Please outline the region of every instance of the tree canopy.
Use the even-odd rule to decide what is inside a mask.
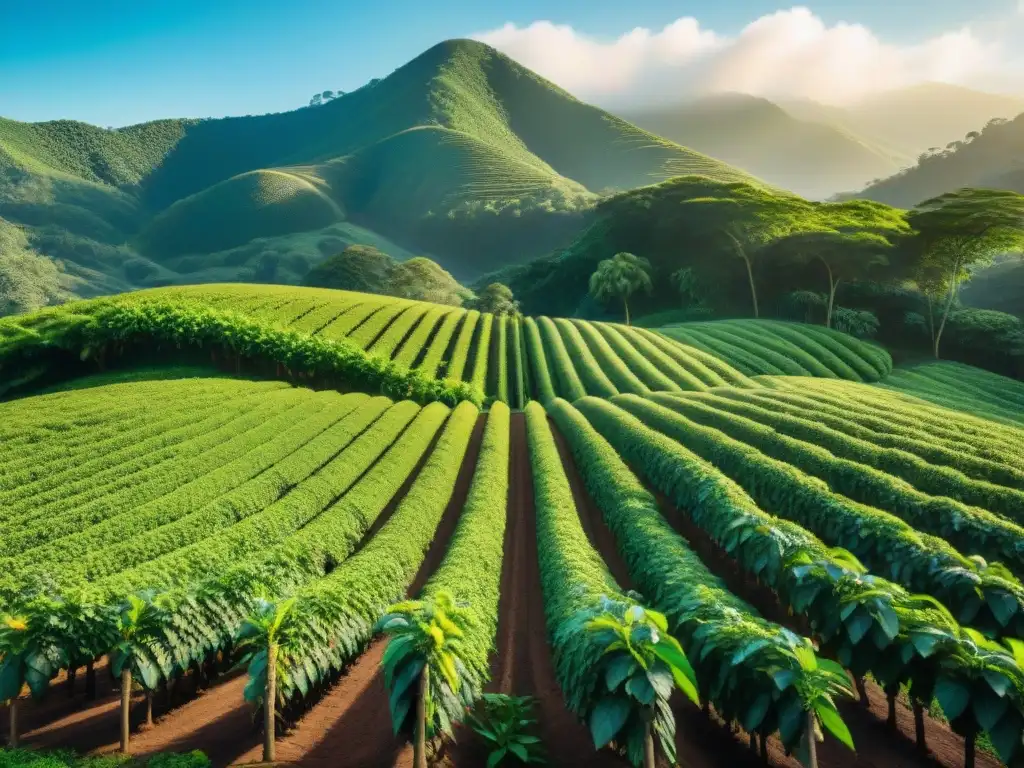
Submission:
[[[308,286],[374,293],[387,293],[392,274],[399,263],[389,255],[372,246],[362,245],[351,245],[342,252],[328,258],[310,270],[303,283]]]
[[[472,308],[497,315],[516,315],[519,310],[519,304],[514,298],[512,290],[505,284],[495,282],[488,285],[478,293],[476,298],[471,303]]]
[[[621,300],[623,304],[626,324],[630,323],[628,300],[632,294],[640,290],[650,293],[652,286],[650,274],[651,265],[647,259],[627,252],[619,252],[611,259],[600,262],[589,283],[590,292],[597,301],[606,301],[613,298]]]

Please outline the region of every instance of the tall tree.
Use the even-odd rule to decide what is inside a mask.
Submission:
[[[933,286],[937,283],[945,289],[946,295],[940,322],[934,333],[933,354],[938,359],[940,355],[941,338],[960,286],[969,276],[971,268],[990,262],[996,255],[1021,251],[1024,246],[1024,196],[1007,190],[964,188],[922,202],[907,215],[908,224],[916,231],[912,248],[917,260],[917,273],[928,275]]]
[[[623,302],[626,325],[630,325],[629,298],[640,289],[649,294],[653,288],[650,273],[651,265],[647,259],[627,252],[620,252],[611,259],[601,261],[590,279],[589,286],[591,295],[598,301],[606,301],[614,298]]]
[[[519,310],[519,304],[514,298],[513,292],[507,285],[495,282],[486,286],[471,303],[472,308],[497,315],[516,315]]]
[[[151,696],[160,680],[160,652],[158,642],[170,616],[164,605],[152,592],[144,592],[130,597],[122,604],[117,621],[118,641],[110,653],[110,661],[113,674],[121,679],[121,732],[120,745],[122,753],[128,753],[130,744],[130,716],[132,685],[137,681],[147,694],[147,712],[151,712]]]
[[[287,682],[289,647],[292,637],[292,609],[295,603],[294,598],[278,602],[260,600],[255,609],[239,630],[237,647],[244,653],[241,663],[248,665],[249,682],[244,693],[246,700],[257,703],[262,702],[264,713],[264,735],[263,762],[270,763],[275,761],[276,710],[277,700],[283,683]]]
[[[772,251],[783,260],[793,260],[804,263],[819,263],[824,267],[828,281],[826,326],[831,328],[836,294],[840,282],[867,278],[881,267],[888,265],[888,254],[909,229],[901,211],[880,203],[857,200],[848,202],[817,204],[801,226],[818,227],[807,231],[801,231],[782,239]]]
[[[682,201],[680,205],[687,218],[687,234],[700,236],[723,243],[730,252],[744,264],[750,289],[754,317],[760,317],[755,275],[756,262],[766,247],[796,232],[816,229],[814,204],[794,195],[776,193],[762,187],[745,183],[715,183],[706,185],[708,194]]]

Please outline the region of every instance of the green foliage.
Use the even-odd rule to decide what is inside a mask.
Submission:
[[[292,612],[295,599],[287,599],[277,602],[258,599],[252,612],[241,625],[235,638],[235,648],[242,654],[238,666],[246,668],[249,680],[244,690],[244,699],[261,707],[266,696],[268,667],[272,658],[275,666],[277,701],[275,706],[283,701],[281,693],[292,684],[290,658],[295,649],[295,630]]]
[[[480,311],[498,315],[517,315],[519,311],[519,305],[509,287],[500,283],[491,283],[478,293],[476,298],[470,302],[470,306]]]
[[[557,382],[557,391],[559,396],[563,396],[571,401],[586,395],[586,391],[577,371],[574,363],[554,322],[549,317],[539,317],[536,321],[542,339],[545,358],[551,360],[552,383]],[[543,387],[541,393],[542,398],[544,394]]]
[[[489,750],[486,768],[493,768],[502,764],[507,759],[515,759],[524,764],[546,764],[539,738],[527,732],[537,722],[532,715],[533,701],[532,697],[524,697],[485,693],[466,719],[473,731],[486,742]]]
[[[389,293],[403,298],[459,306],[472,294],[461,286],[450,273],[429,258],[417,257],[400,263],[392,270],[389,281]]]
[[[404,602],[390,607],[377,626],[392,637],[384,661],[393,722],[396,732],[413,710],[418,691],[413,682],[426,666],[430,669],[427,707],[429,732],[450,736],[453,724],[462,720],[466,706],[472,706],[489,678],[489,659],[497,632],[508,484],[509,442],[509,409],[501,403],[495,403],[490,411],[468,498],[444,560],[425,587],[420,600]]]
[[[0,218],[0,316],[28,312],[48,305],[61,303],[71,297],[62,284],[62,276],[60,266],[52,260],[36,253],[28,247],[28,242],[21,230]]]
[[[329,257],[309,271],[303,282],[306,286],[382,294],[388,293],[388,287],[392,273],[397,263],[392,257],[372,246],[360,245],[352,245],[341,252]]]
[[[196,751],[188,753],[160,753],[146,759],[117,754],[98,756],[80,756],[69,750],[41,751],[37,750],[11,750],[1,749],[0,754],[0,768],[210,768],[211,762],[202,752]]]
[[[226,350],[240,358],[268,360],[304,373],[338,378],[348,386],[382,391],[394,397],[418,399],[423,402],[438,400],[454,403],[464,399],[482,401],[482,382],[474,382],[475,390],[461,383],[431,379],[416,371],[409,371],[390,361],[370,356],[350,343],[303,335],[270,327],[232,312],[221,312],[195,305],[123,300],[118,302],[100,302],[28,317],[0,325],[0,365],[9,370],[62,359],[56,352],[78,355],[83,359],[102,355],[105,349],[117,342],[148,343],[169,343]]]
[[[614,535],[633,580],[667,616],[672,632],[685,639],[700,685],[723,718],[740,722],[750,732],[770,733],[779,730],[784,744],[791,747],[801,741],[805,727],[804,710],[820,707],[834,712],[833,696],[850,696],[845,674],[830,662],[816,659],[809,641],[760,618],[752,608],[730,594],[661,515],[654,497],[646,491],[612,447],[573,406],[559,399],[549,410],[569,444],[586,484]]]
[[[902,588],[866,571],[847,551],[829,548],[796,524],[775,518],[758,508],[739,486],[678,442],[654,430],[616,406],[590,397],[577,404],[585,416],[624,458],[676,504],[747,572],[772,588],[793,611],[807,616],[815,633],[842,665],[858,676],[869,673],[884,686],[910,682],[914,698],[927,703],[941,686],[960,691],[965,702],[978,702],[977,709],[957,708],[950,718],[959,733],[984,731],[996,736],[1001,757],[1008,760],[1017,748],[1024,723],[1024,700],[1019,699],[1023,672],[1010,654],[972,630],[961,628],[950,614],[931,598],[910,595]],[[999,698],[1001,715],[996,723],[980,702]]]
[[[118,678],[126,667],[131,672],[133,681],[137,681],[148,691],[154,691],[160,680],[160,670],[168,665],[158,643],[169,622],[166,604],[150,591],[135,595],[130,595],[120,607],[116,621],[117,643],[110,651],[111,672]]]
[[[633,597],[623,594],[589,542],[578,517],[572,493],[542,405],[532,401],[526,408],[527,430],[537,515],[538,553],[549,640],[553,650],[556,677],[569,708],[588,723],[597,749],[612,742],[637,766],[642,760],[645,726],[648,722],[668,759],[675,760],[674,719],[667,699],[676,685],[693,698],[697,695],[692,671],[676,641],[669,636],[664,617],[639,605]]]
[[[630,322],[628,303],[631,296],[639,290],[649,294],[652,289],[650,270],[650,262],[646,259],[627,252],[619,252],[612,258],[599,263],[589,282],[590,293],[597,300],[603,302],[613,299],[621,301],[624,307],[626,325]]]

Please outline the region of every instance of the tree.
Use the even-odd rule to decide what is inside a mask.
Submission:
[[[163,602],[151,592],[144,592],[130,597],[122,604],[117,620],[117,644],[109,653],[112,673],[121,679],[121,731],[120,746],[123,753],[128,753],[130,744],[130,708],[133,682],[138,682],[147,694],[147,720],[152,720],[152,694],[160,680],[161,654],[159,640],[169,619],[169,614]]]
[[[20,229],[0,218],[0,316],[31,311],[49,305],[60,304],[72,297],[62,286],[62,265],[36,252],[29,247],[27,239]]]
[[[472,308],[497,315],[516,315],[519,311],[519,303],[515,300],[511,289],[505,284],[494,282],[483,289],[471,303]]]
[[[682,201],[680,205],[688,215],[687,228],[692,233],[723,241],[731,253],[744,263],[750,289],[754,316],[759,318],[759,307],[755,278],[755,263],[765,247],[798,231],[814,229],[814,204],[794,195],[777,194],[759,186],[745,183],[708,184],[708,194]]]
[[[773,252],[784,260],[789,259],[804,263],[817,262],[824,267],[828,280],[826,327],[832,327],[836,291],[842,281],[866,279],[873,271],[888,264],[888,252],[892,250],[898,238],[909,231],[902,212],[883,204],[867,201],[856,200],[842,203],[816,205],[814,212],[817,229],[795,233],[778,242]],[[813,226],[809,216],[804,225]]]
[[[933,289],[940,287],[946,294],[942,316],[933,336],[933,354],[937,360],[940,355],[941,338],[960,285],[968,278],[970,268],[991,262],[996,255],[1021,250],[1024,245],[1024,196],[1010,191],[973,188],[965,188],[921,202],[906,218],[916,233],[911,244],[916,262],[915,272]]]
[[[392,295],[405,298],[455,306],[461,306],[463,302],[471,297],[471,293],[460,284],[452,275],[431,259],[424,257],[416,257],[398,264],[391,273],[388,292]]]
[[[589,281],[590,294],[598,301],[613,299],[621,300],[623,304],[626,324],[630,325],[629,298],[640,289],[649,294],[653,288],[650,273],[651,266],[649,260],[627,252],[619,252],[611,259],[601,261]]]
[[[244,653],[240,664],[248,666],[249,681],[244,692],[246,700],[257,704],[262,702],[264,713],[264,737],[263,762],[270,763],[275,761],[276,708],[279,691],[288,686],[288,662],[293,635],[292,610],[296,601],[292,598],[278,602],[263,600],[258,601],[255,610],[242,625],[237,636],[237,647]]]
[[[372,246],[364,245],[350,245],[341,252],[329,257],[308,272],[303,281],[306,286],[384,294],[388,293],[393,272],[398,264],[391,256]]]
[[[696,306],[700,306],[702,301],[699,281],[692,267],[685,267],[679,269],[672,273],[671,277],[672,283],[676,288],[685,307]]]

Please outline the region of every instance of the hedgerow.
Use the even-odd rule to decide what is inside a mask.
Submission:
[[[426,402],[437,400],[451,404],[464,400],[482,403],[484,391],[478,381],[470,387],[456,381],[431,379],[418,372],[406,370],[392,362],[373,357],[349,343],[277,329],[236,314],[220,312],[199,306],[120,301],[110,302],[99,301],[81,307],[83,312],[76,311],[76,305],[0,322],[0,375],[9,379],[13,372],[41,364],[58,365],[70,355],[107,361],[128,345],[145,348],[163,344],[226,351],[238,358],[266,360],[279,364],[300,377],[323,377],[345,388],[380,392],[391,397]]]
[[[901,684],[909,684],[912,698],[927,705],[936,697],[958,734],[988,733],[1001,758],[1008,761],[1018,749],[1024,729],[1024,674],[1013,656],[976,633],[960,627],[950,613],[931,599],[912,595],[892,582],[865,573],[862,566],[846,551],[828,548],[800,526],[774,517],[759,509],[738,485],[676,441],[656,431],[617,406],[595,398],[586,398],[575,405],[621,455],[684,512],[749,574],[769,586],[795,613],[807,616],[814,632],[842,664],[858,677],[869,673],[894,696]]]

